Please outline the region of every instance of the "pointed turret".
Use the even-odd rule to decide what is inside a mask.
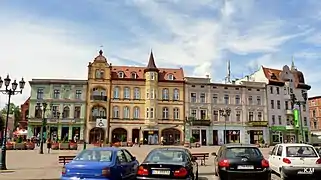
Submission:
[[[145,73],[148,72],[152,71],[157,72],[159,72],[159,70],[156,66],[153,54],[153,52],[151,51],[148,64],[145,70],[144,71]]]
[[[292,71],[297,70],[294,63],[294,56],[292,56],[292,58],[291,69],[290,70]]]

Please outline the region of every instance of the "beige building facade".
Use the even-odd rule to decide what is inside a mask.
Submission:
[[[267,112],[265,98],[266,100],[265,83],[247,82],[241,82],[239,85],[234,82],[229,84],[217,83],[211,83],[210,77],[204,78],[185,77],[186,82],[185,87],[185,109],[188,122],[186,128],[185,141],[189,141],[192,137],[203,145],[219,145],[224,143],[224,136],[226,143],[254,143],[260,140],[268,141],[269,135],[267,125]],[[227,117],[221,116],[220,111],[227,108],[231,110],[230,115]]]
[[[94,60],[88,67],[87,115],[86,132],[87,139],[90,143],[99,141],[110,142],[123,142],[143,140],[143,144],[159,144],[162,136],[168,143],[174,144],[183,141],[184,111],[184,75],[182,69],[158,68],[156,66],[153,54],[151,52],[147,67],[118,66],[114,66],[108,62],[102,51],[100,51],[98,56]],[[101,127],[98,125],[100,120],[103,122]]]

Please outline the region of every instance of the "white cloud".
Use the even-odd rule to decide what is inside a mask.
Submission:
[[[148,0],[127,1],[127,5],[132,5],[140,10],[141,14],[150,19],[157,27],[153,33],[148,33],[138,24],[128,27],[129,31],[135,34],[134,40],[137,44],[129,46],[114,47],[115,44],[104,47],[108,52],[104,53],[113,64],[123,64],[117,57],[133,60],[138,63],[147,62],[149,55],[149,49],[153,49],[158,66],[182,65],[194,66],[193,74],[203,76],[213,73],[213,69],[222,64],[227,58],[224,52],[229,51],[239,54],[246,54],[258,52],[263,52],[267,54],[277,51],[283,43],[302,34],[286,34],[282,33],[284,22],[261,14],[252,14],[259,12],[253,0],[248,0],[243,2],[228,0],[224,1],[210,0],[175,0],[170,3]],[[102,42],[94,44],[83,39],[86,35],[83,31],[87,30],[87,25],[77,25],[67,21],[61,21],[50,19],[43,19],[25,14],[11,15],[18,12],[13,12],[9,15],[0,11],[1,17],[11,17],[0,19],[1,26],[6,28],[0,28],[0,61],[2,65],[0,66],[1,76],[8,74],[19,79],[23,76],[28,80],[32,78],[86,78],[88,62],[95,57]],[[204,18],[200,16],[192,16],[191,12],[207,7],[221,15]],[[90,0],[99,7],[98,13],[104,16],[110,4],[103,4]],[[22,96],[15,96],[13,101],[21,103],[28,97],[30,88],[27,88]],[[181,12],[170,7],[173,3],[180,7]],[[2,106],[4,102],[1,95],[0,101]],[[101,28],[105,28],[103,22]],[[266,60],[259,60],[265,63]],[[253,23],[257,19],[261,20]],[[162,30],[160,34],[158,29]]]

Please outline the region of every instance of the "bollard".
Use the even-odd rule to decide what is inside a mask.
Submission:
[[[87,143],[84,141],[84,145],[83,150],[87,149],[86,148]]]

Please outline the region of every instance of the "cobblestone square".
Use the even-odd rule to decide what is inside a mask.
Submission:
[[[58,150],[54,151],[50,154],[39,154],[38,149],[30,151],[7,151],[7,166],[9,170],[0,173],[0,179],[11,180],[44,179],[59,179],[62,165],[58,163],[58,155],[75,155],[82,150],[83,146],[80,146],[78,151],[68,151]],[[199,171],[200,180],[214,180],[219,179],[213,176],[213,157],[210,157],[206,162],[206,166],[200,166]],[[137,158],[139,162],[142,162],[145,157],[150,150],[160,146],[142,146],[140,147],[127,147],[128,150]],[[217,152],[219,146],[206,146],[198,148],[192,148],[190,152]],[[266,157],[267,157],[269,150],[268,148],[261,150]],[[279,179],[274,176],[273,177],[274,180]]]

